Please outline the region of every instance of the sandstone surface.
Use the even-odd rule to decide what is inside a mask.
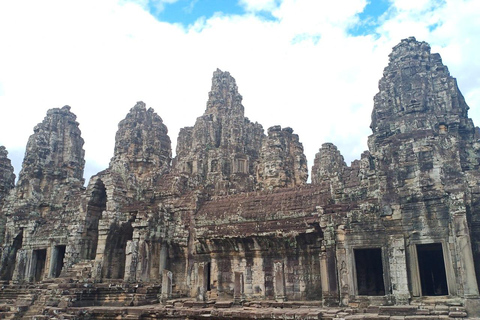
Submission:
[[[0,294],[0,314],[5,317],[30,318],[62,317],[66,318],[191,319],[209,318],[220,319],[456,319],[480,315],[478,283],[480,279],[480,136],[468,114],[468,107],[456,83],[438,54],[432,54],[428,44],[409,37],[394,47],[374,98],[369,149],[348,166],[335,144],[322,143],[313,165],[311,183],[307,183],[307,164],[300,139],[290,127],[273,126],[265,133],[262,126],[247,119],[235,79],[227,72],[215,70],[205,111],[191,127],[182,128],[178,138],[176,156],[172,159],[171,142],[166,125],[155,111],[139,101],[119,124],[110,166],[92,177],[83,187],[84,150],[78,122],[68,106],[50,110],[30,138],[19,179],[13,190],[13,173],[4,149],[0,148],[0,179],[4,200],[0,212],[4,234],[1,247],[0,276],[4,284]]]
[[[10,190],[14,188],[15,184],[15,178],[14,169],[9,158],[8,157],[8,153],[4,146],[0,146],[0,204],[2,204],[5,198],[8,194]]]

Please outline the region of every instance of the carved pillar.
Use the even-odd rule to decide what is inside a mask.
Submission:
[[[239,303],[244,297],[244,277],[243,272],[235,272],[234,275],[234,303]]]
[[[284,268],[283,261],[275,261],[274,264],[274,292],[275,300],[280,302],[284,302],[286,300],[285,289],[285,285]]]
[[[163,270],[162,279],[161,299],[162,303],[171,298],[172,294],[173,277],[173,273],[170,271],[165,269]]]
[[[354,295],[354,278],[352,272],[353,268],[349,267],[355,263],[347,260],[347,251],[345,247],[345,233],[344,226],[342,225],[335,230],[336,248],[335,252],[338,270],[339,296],[340,304],[345,306],[349,304],[350,295]]]
[[[320,256],[320,266],[322,286],[322,301],[325,306],[338,306],[339,302],[338,274],[337,265],[335,229],[328,216],[324,215],[320,207],[320,212],[322,215],[320,218],[320,224],[324,236]]]
[[[389,239],[389,246],[388,250],[389,266],[390,270],[389,270],[392,292],[395,299],[396,304],[409,304],[410,295],[408,285],[407,265],[405,241],[403,235],[392,235]]]
[[[75,224],[69,226],[67,243],[65,252],[64,261],[64,267],[68,268],[77,263],[81,260],[90,259],[92,257],[88,255],[87,248],[89,248],[89,245],[82,241],[82,236],[85,228],[83,224],[77,221],[73,223]],[[78,213],[79,216],[82,213]]]
[[[154,257],[158,257],[154,251],[156,247],[154,243],[151,243],[144,240],[139,240],[138,243],[137,256],[136,277],[136,281],[150,281],[152,273],[151,270],[154,266],[153,261]]]
[[[464,212],[460,213],[456,213],[453,218],[454,227],[455,243],[457,255],[456,259],[460,260],[459,266],[461,271],[458,275],[463,283],[462,284],[464,297],[478,297],[479,293],[476,277],[472,249],[466,216]]]
[[[56,277],[57,265],[63,263],[63,261],[59,261],[60,257],[59,256],[59,251],[58,247],[53,244],[52,246],[48,248],[47,255],[48,274],[48,278],[52,278]]]
[[[167,263],[167,256],[168,252],[167,250],[167,246],[166,242],[162,242],[161,245],[160,251],[160,255],[159,260],[160,260],[159,265],[159,270],[160,276],[163,276],[163,271],[166,267]]]
[[[109,219],[105,218],[104,220],[99,220],[98,235],[98,239],[96,255],[94,264],[94,268],[92,272],[92,276],[97,280],[99,280],[103,278],[102,269],[103,269],[106,245],[109,229],[111,222]],[[106,217],[109,212],[106,211],[104,213]]]
[[[31,272],[29,269],[27,273],[27,269],[30,265],[26,261],[30,260],[30,264],[32,259],[28,259],[28,254],[27,250],[23,249],[19,249],[17,252],[16,256],[15,267],[12,278],[13,282],[22,282],[29,279],[28,278],[28,277]],[[30,249],[30,258],[31,258],[32,251]],[[32,275],[32,279],[33,281],[33,277]]]
[[[208,278],[206,274],[207,272],[207,265],[205,262],[201,262],[196,264],[196,282],[195,286],[196,290],[196,297],[197,301],[205,301],[206,299],[207,285],[207,278]]]
[[[136,281],[136,275],[137,267],[139,259],[138,253],[139,245],[138,240],[129,240],[128,242],[127,240],[126,251],[126,258],[125,265],[124,280],[127,281]]]

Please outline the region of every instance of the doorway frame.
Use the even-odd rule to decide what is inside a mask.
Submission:
[[[387,260],[386,255],[385,248],[381,245],[371,244],[373,245],[365,245],[353,246],[347,249],[348,254],[347,259],[349,267],[352,271],[349,276],[351,285],[350,288],[350,295],[357,297],[385,297],[390,294],[389,287],[390,279],[388,258]],[[381,258],[383,274],[384,295],[377,295],[373,296],[365,295],[360,295],[358,289],[356,261],[355,258],[355,250],[363,250],[366,249],[380,249],[381,253]]]
[[[411,241],[408,247],[408,262],[409,270],[408,274],[410,279],[412,297],[432,297],[422,295],[422,290],[418,257],[417,245],[440,244],[442,245],[442,250],[445,268],[448,292],[448,296],[457,296],[456,279],[452,262],[450,250],[448,246],[448,242],[443,239],[428,239],[424,240],[419,240]]]

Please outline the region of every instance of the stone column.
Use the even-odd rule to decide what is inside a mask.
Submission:
[[[396,304],[409,304],[410,295],[408,285],[407,265],[406,258],[406,252],[405,241],[403,235],[391,235],[389,238],[389,246],[388,250],[389,270],[392,292]]]
[[[29,272],[27,272],[27,267],[29,266],[27,263],[27,250],[23,249],[19,249],[17,252],[16,256],[15,267],[12,278],[13,282],[22,282],[29,279],[28,278]],[[32,251],[30,251],[30,257],[31,257]]]
[[[94,264],[94,268],[92,274],[93,277],[97,280],[101,280],[103,276],[102,272],[103,268],[104,262],[106,243],[111,222],[110,220],[105,217],[110,213],[108,211],[104,211],[105,219],[99,221],[98,232],[98,236],[96,256]]]
[[[234,303],[238,303],[243,300],[244,296],[244,277],[243,272],[234,272]]]
[[[409,244],[407,248],[409,257],[409,263],[410,279],[412,291],[412,296],[417,297],[421,296],[421,284],[419,268],[418,263],[418,256],[415,244]]]
[[[457,255],[456,259],[459,259],[461,271],[459,275],[461,279],[463,287],[463,293],[465,298],[474,297],[478,297],[479,293],[476,278],[474,262],[467,221],[465,213],[456,213],[453,218],[454,225],[455,243]]]
[[[164,302],[172,297],[172,293],[173,278],[173,274],[171,271],[164,269],[162,275],[162,282],[161,297],[161,301]]]
[[[132,281],[130,282],[136,281],[136,273],[138,262],[139,257],[138,256],[138,249],[139,245],[138,240],[129,240],[128,242],[127,240],[126,251],[126,258],[125,265],[124,280],[127,281]]]
[[[321,215],[320,218],[320,224],[325,239],[322,242],[322,252],[320,255],[320,263],[322,282],[322,301],[325,306],[338,306],[340,302],[338,280],[339,275],[337,269],[337,253],[335,233],[335,229],[330,217],[323,214],[323,210],[320,206],[318,209]]]
[[[275,300],[279,302],[282,302],[286,300],[285,290],[285,286],[284,269],[283,261],[275,261],[274,264],[274,292]]]
[[[166,242],[162,242],[161,244],[160,255],[159,260],[160,258],[159,267],[159,271],[161,278],[163,275],[163,271],[166,267],[167,263],[167,256],[168,252],[167,250],[167,246]]]
[[[137,252],[136,281],[150,281],[152,274],[152,269],[154,268],[154,264],[152,260],[156,258],[158,259],[158,256],[154,250],[157,249],[154,243],[150,243],[144,240],[138,240],[137,243]]]
[[[47,256],[48,274],[48,278],[54,278],[58,260],[58,250],[55,245],[54,243],[52,246],[48,248]]]
[[[350,295],[351,296],[355,295],[355,277],[353,276],[354,264],[354,259],[352,255],[350,258],[352,260],[348,260],[347,252],[347,248],[345,246],[345,231],[343,225],[339,225],[335,230],[334,234],[335,240],[335,252],[337,264],[338,272],[337,270],[338,277],[339,301],[341,305],[345,306],[349,304]]]
[[[206,266],[206,262],[196,263],[196,286],[195,284],[196,290],[196,297],[197,301],[205,301],[206,299],[207,280],[206,271],[207,273]]]

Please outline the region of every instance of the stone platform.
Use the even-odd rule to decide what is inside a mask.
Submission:
[[[323,307],[321,301],[294,301],[278,302],[269,300],[253,301],[243,301],[239,303],[229,300],[203,302],[185,298],[181,299],[170,299],[161,304],[157,298],[155,287],[141,287],[138,283],[121,286],[110,283],[87,284],[83,283],[64,283],[52,282],[35,285],[23,285],[3,284],[0,294],[0,319],[206,319],[356,319],[409,320],[422,319],[479,319],[479,315],[469,314],[464,306],[455,299],[447,300],[440,298],[414,302],[410,305],[396,306],[373,306],[361,307],[353,305],[346,307]]]
[[[100,307],[74,308],[61,309],[57,308],[46,308],[42,317],[46,319],[58,316],[68,319],[207,319],[317,319],[349,319],[353,320],[368,319],[396,320],[445,319],[477,319],[474,317],[469,317],[463,307],[442,305],[404,306],[380,306],[356,309],[348,307],[342,308],[327,308],[318,306],[319,302],[293,302],[277,303],[273,301],[252,302],[234,306],[232,302],[225,301],[214,303],[203,303],[186,300],[170,300],[164,305],[160,304],[128,307]]]

